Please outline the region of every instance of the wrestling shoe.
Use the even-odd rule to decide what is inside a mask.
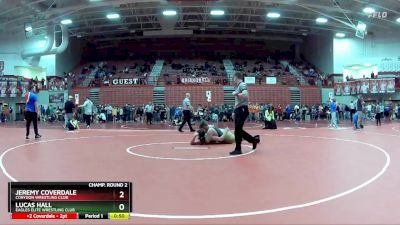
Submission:
[[[238,155],[242,154],[242,151],[241,150],[237,150],[235,149],[234,151],[230,152],[230,155]]]
[[[36,136],[35,134],[35,139],[38,139],[42,137],[41,135],[37,134]]]
[[[253,148],[251,149],[256,150],[257,144],[260,143],[260,137],[261,136],[257,135],[255,137],[254,135],[254,140],[252,144],[253,144]]]

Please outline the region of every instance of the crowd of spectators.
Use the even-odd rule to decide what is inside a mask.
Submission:
[[[91,63],[82,67],[79,72],[79,76],[72,72],[63,74],[69,79],[73,87],[84,84],[84,81],[89,78],[93,78],[89,80],[88,86],[93,87],[97,87],[103,85],[110,85],[112,79],[127,78],[138,78],[138,84],[147,84],[147,76],[151,71],[153,62],[144,61],[116,62],[112,62],[103,61],[96,63]]]
[[[127,104],[123,106],[113,106],[109,104],[96,106],[93,112],[93,118],[94,122],[103,123],[145,123],[150,119],[152,123],[169,123],[173,125],[179,125],[182,120],[182,109],[180,106],[154,105],[151,102],[147,104],[137,105]],[[248,122],[262,122],[266,120],[266,112],[273,113],[273,119],[277,121],[308,121],[331,120],[330,103],[309,105],[301,104],[292,106],[277,104],[279,105],[252,103],[249,104],[249,113]],[[214,122],[233,122],[232,114],[235,107],[228,105],[204,105],[198,104],[193,111],[193,122],[203,120]],[[381,118],[393,119],[400,119],[400,104],[390,103],[371,103],[365,103],[364,111],[365,119],[373,120],[378,112],[381,114]],[[343,104],[338,102],[336,105],[338,123],[341,119],[350,121],[356,111],[355,101],[348,104]],[[49,107],[43,110],[43,115],[47,115],[44,120],[53,121],[58,118],[62,121],[62,109]],[[83,116],[78,108],[77,115],[78,119],[83,120]],[[148,118],[150,114],[151,118]]]

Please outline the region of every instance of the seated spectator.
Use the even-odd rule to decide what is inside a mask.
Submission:
[[[105,123],[106,121],[106,116],[104,112],[101,112],[99,116],[98,121],[101,123]]]

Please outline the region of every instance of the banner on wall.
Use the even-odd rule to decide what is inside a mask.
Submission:
[[[391,78],[387,79],[377,79],[359,80],[339,83],[335,83],[335,92],[334,90],[335,95],[347,95],[368,94],[375,94],[382,93],[380,94],[390,93],[394,93],[395,91],[395,80],[394,78]]]
[[[266,77],[266,84],[276,84],[277,82],[277,81],[276,77]]]
[[[186,84],[188,83],[192,83],[192,84],[196,83],[200,84],[201,83],[207,83],[211,82],[210,79],[211,78],[205,77],[201,77],[191,78],[183,77],[185,78],[181,78],[181,82]]]
[[[75,104],[78,105],[79,105],[79,94],[75,94]]]
[[[381,61],[379,65],[379,70],[382,72],[392,72],[399,71],[400,69],[400,56],[396,58],[385,58],[381,59]]]
[[[29,81],[23,78],[24,77],[12,76],[3,76],[1,77],[0,78],[0,97],[24,97],[28,90]]]
[[[49,92],[49,103],[54,104],[63,104],[64,102],[64,92]]]
[[[255,84],[256,82],[256,81],[255,77],[245,77],[244,82],[247,84]]]
[[[212,100],[212,91],[206,91],[206,94],[207,102],[211,102]]]
[[[111,85],[135,85],[139,84],[139,78],[127,78],[123,79],[113,79],[111,83],[113,84]]]

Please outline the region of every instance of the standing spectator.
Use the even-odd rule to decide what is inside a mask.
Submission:
[[[154,107],[152,103],[153,102],[148,102],[150,103],[145,106],[145,110],[144,110],[146,114],[146,124],[148,124],[152,125],[153,111],[154,113]]]
[[[376,107],[375,112],[377,113],[375,114],[376,124],[377,126],[381,126],[381,117],[380,108],[381,108],[380,104],[377,104]]]
[[[10,109],[8,105],[5,105],[2,111],[5,118],[5,121],[10,121]]]
[[[175,112],[177,108],[176,106],[172,106],[170,109],[170,114],[169,119],[170,117],[170,122],[172,122],[175,118],[174,119],[175,113]]]
[[[116,123],[117,121],[117,119],[119,111],[117,107],[113,107],[112,110],[112,119],[113,123]]]
[[[353,101],[351,101],[349,105],[350,111],[350,120],[353,121],[353,116],[356,112],[356,110],[355,105]]]
[[[86,97],[86,99],[83,105],[78,106],[83,109],[83,117],[86,122],[87,128],[88,129],[90,128],[91,118],[91,117],[93,113],[93,104],[89,97]]]
[[[170,121],[171,120],[171,116],[170,111],[171,110],[167,104],[165,107],[166,121]]]
[[[363,109],[364,101],[361,94],[357,96],[359,97],[358,98],[356,104],[356,109],[358,114],[358,118],[357,127],[362,128],[364,127],[362,122],[363,116]]]
[[[68,129],[68,124],[73,118],[73,110],[75,107],[75,105],[73,101],[73,97],[71,96],[69,96],[67,101],[65,103],[64,107],[65,115],[64,117],[65,121],[64,126],[65,129]]]
[[[372,119],[372,106],[370,102],[367,106],[367,116],[366,116],[368,119]]]
[[[108,121],[112,121],[113,117],[112,119],[112,115],[113,107],[110,105],[106,105],[105,109],[107,114],[107,119]]]
[[[119,110],[119,118],[118,119],[121,124],[123,120],[124,111],[123,107],[120,107]]]
[[[179,132],[183,132],[183,130],[182,129],[186,122],[187,122],[191,132],[192,132],[196,131],[192,128],[191,123],[191,114],[193,110],[193,108],[190,101],[190,93],[186,93],[185,98],[183,101],[182,107],[183,113],[183,120],[178,130]]]
[[[280,121],[284,119],[282,117],[283,111],[281,104],[278,104],[277,111],[277,120]]]
[[[290,105],[288,104],[285,109],[285,119],[290,120],[291,118],[292,110]]]
[[[330,127],[335,128],[337,128],[337,108],[336,101],[335,99],[331,99],[330,107],[331,121]]]
[[[36,94],[35,94],[33,85],[29,85],[28,90],[30,91],[26,94],[25,98],[26,102],[25,116],[26,122],[26,139],[29,139],[30,127],[31,122],[33,122],[34,129],[35,135],[35,139],[41,138],[42,137],[38,132],[38,126],[37,126],[39,110],[37,99],[38,101],[38,98]]]

